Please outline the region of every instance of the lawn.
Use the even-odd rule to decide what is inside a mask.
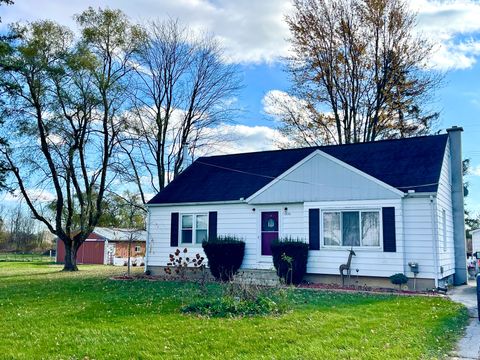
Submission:
[[[0,263],[0,359],[219,359],[441,359],[453,346],[467,320],[466,310],[462,307],[443,298],[409,297],[329,293],[295,289],[289,297],[291,311],[281,316],[230,319],[204,318],[181,314],[178,308],[198,294],[195,284],[141,280],[131,281],[116,281],[108,279],[111,274],[125,272],[125,267],[81,266],[78,273],[62,273],[59,266],[42,263]]]

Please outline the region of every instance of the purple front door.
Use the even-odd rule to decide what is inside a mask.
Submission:
[[[278,217],[278,212],[261,212],[261,255],[272,255],[270,246],[271,242],[278,239],[279,231]]]

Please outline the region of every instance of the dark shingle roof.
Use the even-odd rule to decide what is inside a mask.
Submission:
[[[196,202],[229,201],[247,198],[307,156],[318,149],[404,192],[411,189],[417,192],[436,192],[448,135],[436,135],[394,140],[386,140],[364,143],[315,147],[206,157],[199,158],[163,190],[150,200],[149,204]]]

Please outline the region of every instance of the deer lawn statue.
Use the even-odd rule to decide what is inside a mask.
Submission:
[[[346,269],[348,278],[350,279],[351,271],[350,265],[351,265],[352,256],[356,256],[355,252],[353,250],[353,246],[349,251],[349,255],[347,263],[345,264],[340,265],[339,270],[342,280],[342,286],[344,286],[345,285],[344,280],[344,269],[345,271]]]

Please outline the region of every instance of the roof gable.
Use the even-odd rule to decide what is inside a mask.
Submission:
[[[404,193],[393,187],[351,166],[318,149],[248,198],[247,202],[252,204],[324,201],[382,199],[395,199],[401,197]]]
[[[224,201],[236,201],[246,199],[314,152],[319,150],[401,191],[414,190],[418,192],[436,192],[448,135],[437,135],[395,140],[387,140],[365,143],[258,152],[219,156],[203,157],[198,159],[163,190],[150,200],[149,204],[186,203]]]

